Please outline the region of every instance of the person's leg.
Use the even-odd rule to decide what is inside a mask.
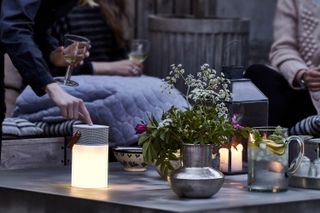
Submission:
[[[260,65],[256,64],[258,65],[253,65],[248,68],[244,76],[245,78],[249,78],[268,98],[269,102],[269,125],[275,126],[279,125],[285,127],[291,127],[299,121],[303,119],[308,116],[317,114],[317,113],[313,105],[308,90],[296,90],[292,89],[284,77],[276,71],[264,65]]]

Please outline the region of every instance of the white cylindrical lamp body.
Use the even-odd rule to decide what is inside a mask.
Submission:
[[[88,188],[102,188],[108,186],[108,145],[82,145],[74,144],[72,151],[72,170],[71,185],[75,187]]]
[[[108,141],[109,127],[100,125],[75,125],[73,128],[74,133],[76,132],[80,132],[80,136],[79,139],[72,149],[72,157],[71,186],[75,187],[88,188],[103,188],[108,187],[108,163],[109,151]]]

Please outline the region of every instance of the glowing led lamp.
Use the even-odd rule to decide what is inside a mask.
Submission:
[[[100,188],[108,186],[108,145],[81,145],[75,144],[72,149],[72,170],[71,185],[75,187],[88,188]]]
[[[71,178],[71,186],[79,187],[84,188],[101,188],[108,187],[108,163],[109,151],[108,147],[109,135],[109,127],[101,125],[93,125],[79,124],[73,126],[73,135],[72,139],[76,139],[70,141],[72,149]]]

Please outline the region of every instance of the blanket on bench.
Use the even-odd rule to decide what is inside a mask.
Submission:
[[[110,126],[110,139],[109,143],[111,147],[120,146],[126,146],[131,145],[137,142],[138,136],[135,132],[135,125],[143,120],[147,123],[148,115],[153,114],[159,120],[162,113],[174,105],[180,108],[186,107],[186,102],[182,95],[177,90],[173,90],[170,94],[166,91],[162,91],[161,85],[163,85],[162,81],[158,78],[146,76],[134,77],[108,76],[74,76],[71,78],[81,85],[77,87],[71,87],[63,86],[66,91],[71,94],[84,100],[92,119],[95,124],[107,125]],[[39,97],[34,93],[30,87],[27,87],[17,99],[17,105],[14,113],[14,117],[20,117],[28,120],[32,122],[37,122],[60,116],[59,110],[49,98],[47,95]]]

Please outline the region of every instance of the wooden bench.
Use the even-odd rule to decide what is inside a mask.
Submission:
[[[10,139],[2,139],[2,144],[0,170],[11,169],[33,168],[46,167],[57,166],[61,166],[66,165],[70,163],[70,154],[67,152],[71,152],[66,148],[66,137],[51,137],[49,138],[32,138]]]

